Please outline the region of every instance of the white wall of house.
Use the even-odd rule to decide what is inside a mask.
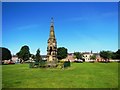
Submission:
[[[14,62],[15,62],[19,59],[18,58],[17,56],[14,57],[13,55],[12,60]]]
[[[90,61],[90,57],[94,55],[90,53],[86,53],[88,54],[83,54],[83,58],[85,59],[85,63],[86,62]]]
[[[72,53],[73,54],[68,54],[66,58],[66,60],[67,62],[69,58],[70,62],[74,62],[75,58],[74,60],[74,54]]]

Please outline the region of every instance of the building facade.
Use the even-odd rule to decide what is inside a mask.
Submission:
[[[13,55],[11,60],[14,62],[16,62],[18,60],[18,56],[17,55]]]
[[[89,62],[91,60],[91,56],[93,56],[93,53],[89,52],[83,52],[83,57],[85,60],[85,62]]]
[[[66,56],[66,61],[70,60],[68,61],[73,62],[74,62],[75,58],[74,60],[74,53],[68,53],[67,58]]]
[[[48,42],[47,51],[47,61],[57,61],[57,42],[55,37],[54,26],[54,22],[52,17],[51,19],[50,32],[49,38],[47,44]]]

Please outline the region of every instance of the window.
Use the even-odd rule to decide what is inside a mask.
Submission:
[[[52,48],[52,47],[50,47],[50,54],[51,56]]]

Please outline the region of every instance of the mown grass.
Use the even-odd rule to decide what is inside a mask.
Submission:
[[[118,86],[118,63],[72,63],[70,67],[63,70],[64,69],[49,68],[45,69],[47,68],[42,69],[40,68],[29,68],[29,64],[25,64],[7,65],[3,65],[2,68],[3,72],[2,77],[2,87],[5,88],[117,88]]]

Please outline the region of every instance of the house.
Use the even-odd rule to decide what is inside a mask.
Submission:
[[[66,60],[70,60],[70,62],[74,62],[75,58],[74,60],[74,53],[68,53],[67,58],[66,56]]]
[[[16,62],[18,59],[17,55],[13,55],[11,59],[13,62]]]
[[[82,51],[83,57],[85,60],[85,62],[89,62],[91,60],[91,56],[93,56],[93,53],[91,52],[83,52]]]
[[[96,55],[96,60],[97,62],[102,61],[102,58],[101,58],[99,53],[94,53],[95,57]]]

